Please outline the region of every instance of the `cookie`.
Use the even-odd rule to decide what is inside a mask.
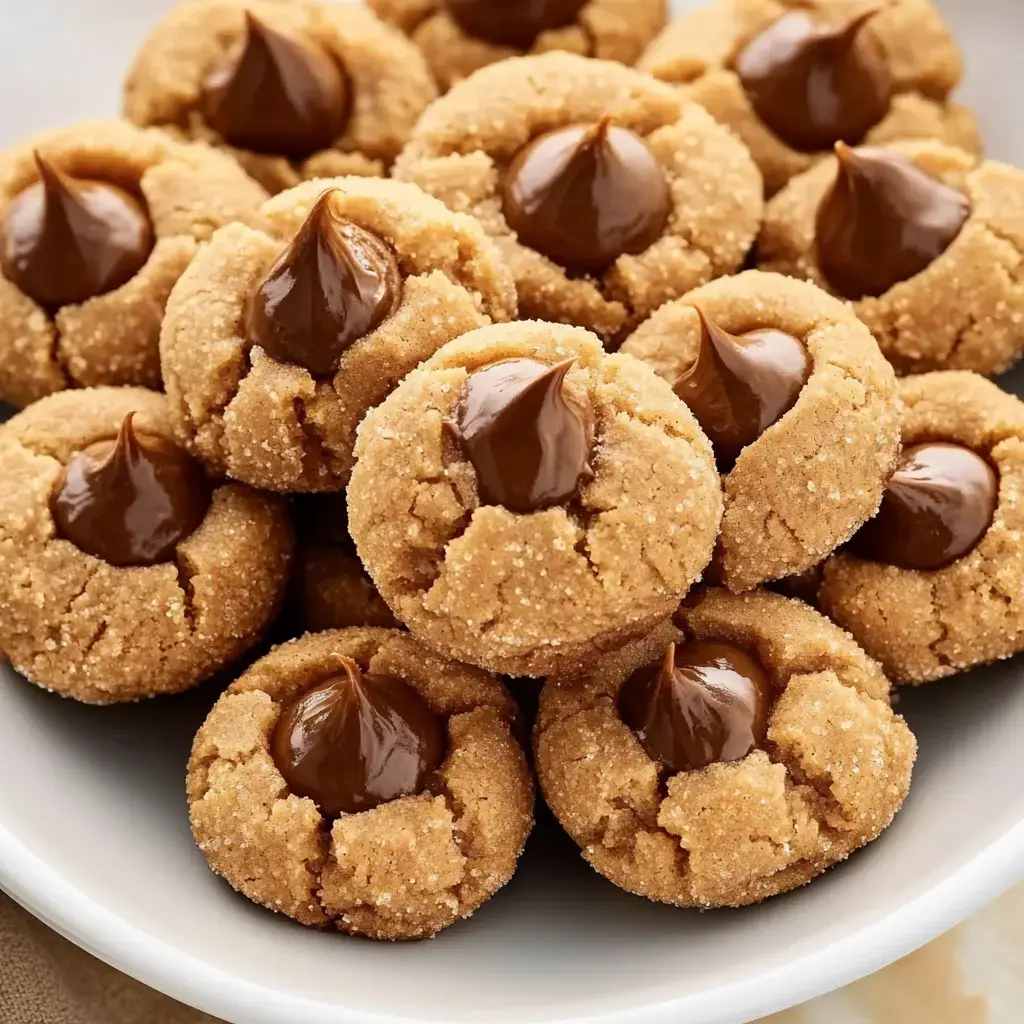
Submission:
[[[725,510],[712,573],[731,590],[744,591],[771,580],[798,575],[816,566],[874,514],[899,451],[899,416],[895,377],[870,334],[845,305],[808,283],[750,270],[742,275],[713,282],[660,309],[627,340],[621,351],[646,361],[686,401],[712,442],[723,481]]]
[[[158,351],[159,328],[168,294],[198,248],[218,226],[234,221],[253,222],[266,193],[227,157],[205,146],[179,144],[161,132],[140,130],[124,121],[110,120],[75,125],[38,136],[0,153],[0,401],[20,408],[51,393],[74,387],[133,384],[159,388],[161,381]]]
[[[719,122],[732,128],[749,148],[763,174],[769,196],[832,150],[835,142],[882,144],[901,139],[935,138],[979,154],[983,145],[972,113],[947,98],[962,78],[962,56],[931,0],[885,0],[867,5],[857,0],[718,0],[673,21],[652,43],[637,65],[662,81],[676,85],[683,96],[704,106]]]
[[[993,160],[980,163],[968,153],[930,141],[853,149],[839,146],[839,153],[793,181],[769,203],[758,250],[761,267],[810,280],[852,302],[855,313],[871,328],[884,354],[901,375],[944,369],[970,370],[987,375],[1000,372],[1018,358],[1024,346],[1024,172]]]
[[[264,489],[282,492],[341,491],[348,481],[356,428],[367,409],[379,404],[398,381],[451,338],[494,320],[508,320],[516,314],[515,289],[497,250],[473,218],[452,212],[408,183],[351,177],[307,182],[271,199],[262,208],[267,231],[236,223],[219,231],[188,268],[170,298],[161,336],[162,367],[178,435],[213,471]]]
[[[155,28],[135,58],[124,85],[125,116],[139,125],[165,127],[227,148],[247,171],[273,193],[315,177],[383,174],[404,143],[416,120],[437,93],[421,53],[402,33],[355,4],[226,0],[199,0],[174,6]]]
[[[543,0],[526,3],[495,3],[491,0],[370,0],[370,5],[380,17],[409,33],[424,55],[435,79],[444,91],[482,67],[516,55],[556,50],[632,65],[667,20],[667,0]]]
[[[222,696],[196,735],[188,770],[187,790],[193,833],[211,868],[253,901],[309,926],[390,940],[426,938],[472,913],[510,879],[533,823],[533,786],[523,751],[510,733],[515,704],[495,677],[440,657],[404,632],[378,629],[352,629],[310,635],[279,647],[248,669]]]
[[[916,685],[1024,651],[1024,553],[1020,539],[1024,530],[1024,403],[973,373],[950,371],[905,378],[899,386],[905,409],[902,428],[904,451],[876,517],[857,534],[848,549],[826,562],[819,598],[823,610],[844,628],[848,629],[896,682]]]
[[[516,277],[521,316],[585,326],[613,345],[639,319],[692,288],[738,269],[756,235],[762,218],[762,180],[744,146],[697,105],[683,103],[673,89],[622,65],[557,53],[508,60],[479,71],[429,108],[395,166],[394,176],[417,183],[456,210],[473,213],[496,240]]]
[[[537,322],[488,326],[449,343],[409,376],[360,425],[356,464],[348,491],[350,528],[362,561],[394,613],[414,633],[443,653],[512,676],[539,676],[580,663],[642,635],[668,613],[705,568],[711,556],[721,517],[721,494],[710,446],[688,410],[653,372],[632,357],[605,354],[597,338],[583,329]]]
[[[585,676],[547,682],[533,739],[539,783],[548,804],[593,868],[621,888],[656,901],[687,907],[743,906],[804,885],[886,829],[908,792],[917,747],[912,732],[888,704],[888,683],[878,666],[835,626],[803,603],[759,590],[739,597],[713,588],[682,604],[675,616],[643,640],[597,661]]]
[[[255,644],[277,613],[286,586],[293,540],[287,511],[279,501],[239,485],[209,483],[199,464],[174,443],[166,397],[138,388],[101,388],[61,392],[36,403],[0,427],[0,647],[17,671],[37,685],[86,703],[105,705],[185,690],[232,663]]]

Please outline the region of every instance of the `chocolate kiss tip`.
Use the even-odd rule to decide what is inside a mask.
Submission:
[[[873,5],[851,16],[848,22],[843,26],[838,34],[840,38],[850,39],[856,35],[864,25],[881,13],[881,8],[877,6]]]

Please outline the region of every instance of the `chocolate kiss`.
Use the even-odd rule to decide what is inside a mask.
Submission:
[[[530,48],[537,37],[542,32],[571,25],[588,0],[512,0],[504,3],[493,0],[444,0],[452,17],[467,34],[491,43],[525,50]]]
[[[681,645],[670,644],[661,663],[642,667],[623,682],[618,701],[621,719],[635,732],[648,755],[674,773],[699,770],[711,764],[741,760],[764,742],[774,690],[761,664],[745,651],[728,643],[704,640]]]
[[[737,58],[734,67],[758,116],[771,131],[792,148],[810,153],[830,148],[839,140],[857,144],[888,112],[894,87],[884,52],[874,38],[860,30],[879,12],[875,7],[858,13],[839,26],[819,21],[801,10],[785,14],[752,40]]]
[[[576,125],[544,133],[522,148],[510,164],[503,187],[503,208],[506,221],[522,243],[567,268],[579,271],[602,272],[624,254],[637,254],[646,250],[662,235],[673,207],[665,172],[644,140],[633,132],[613,125],[608,117],[594,125]]]
[[[753,442],[792,407],[809,375],[810,361],[804,345],[791,335],[775,329],[760,329],[737,336],[726,331],[698,307],[694,307],[701,322],[701,343],[696,360],[676,381],[674,391],[689,407],[712,443],[720,469],[731,468],[742,449]]]
[[[208,77],[204,84],[206,120],[231,145],[261,153],[278,154],[299,159],[331,146],[345,131],[349,102],[347,81],[339,65],[321,48],[276,31],[247,10],[245,35],[240,45]]]
[[[456,420],[451,426],[475,470],[480,503],[526,514],[573,500],[583,482],[591,477],[590,459],[593,442],[592,411],[567,398],[563,384],[574,360],[551,365],[528,359],[514,359],[493,364],[471,374],[466,380]]]
[[[123,189],[101,181],[72,179],[36,153],[35,159],[40,181],[20,193],[7,207],[0,222],[0,267],[5,277],[36,302],[51,312],[64,306],[80,303],[118,288],[135,276],[145,263],[153,246],[153,232],[149,217],[139,200]]]
[[[342,656],[343,673],[308,691],[283,710],[271,739],[271,756],[293,794],[312,799],[326,816],[358,813],[396,799],[424,791],[430,774],[440,767],[446,753],[443,726],[417,691],[399,678],[362,672],[354,660]]]
[[[838,164],[836,180],[822,202],[817,213],[817,239],[818,263],[831,286],[841,295],[850,300],[881,296],[896,284],[919,274],[944,252],[956,238],[970,214],[970,203],[962,193],[925,173],[903,155],[886,149],[865,147],[853,149],[840,142],[836,146]]]
[[[396,260],[388,244],[364,229],[339,217],[333,207],[334,189],[322,193],[298,233],[272,266],[247,302],[246,327],[249,341],[278,361],[301,365],[315,375],[326,376],[335,373],[344,352],[355,342],[373,331],[395,310],[401,294],[401,279]]]
[[[133,423],[134,412],[124,419],[116,440],[97,441],[71,460],[61,475],[51,504],[58,535],[74,544],[82,551],[115,566],[147,566],[172,560],[178,544],[194,532],[208,513],[212,492],[200,465],[179,447],[160,436],[136,433]]]

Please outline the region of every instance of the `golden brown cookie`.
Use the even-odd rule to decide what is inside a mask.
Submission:
[[[199,465],[174,443],[166,397],[143,389],[100,388],[61,392],[33,405],[0,427],[0,646],[16,669],[35,684],[86,703],[103,704],[128,701],[186,689],[228,665],[256,643],[277,612],[285,590],[293,542],[286,508],[276,500],[236,484],[208,484]]]
[[[670,611],[708,564],[720,524],[721,494],[710,446],[688,410],[653,372],[632,357],[605,355],[597,338],[583,329],[526,321],[483,328],[450,343],[408,377],[360,426],[356,464],[348,491],[350,527],[362,561],[388,604],[409,629],[439,650],[499,673],[536,676],[580,663],[642,635]]]
[[[1024,530],[1024,403],[973,373],[938,372],[904,379],[899,387],[905,410],[902,427],[904,454],[878,515],[854,540],[851,549],[826,562],[819,598],[823,611],[855,637],[897,683],[922,683],[1024,651],[1024,552],[1021,541]]]
[[[660,309],[627,340],[621,351],[646,361],[688,403],[712,441],[723,477],[725,507],[714,570],[725,585],[736,592],[813,568],[845,541],[875,512],[899,450],[899,416],[895,377],[867,330],[844,305],[810,284],[751,270],[736,277],[713,282]]]
[[[192,831],[211,868],[252,900],[307,925],[389,940],[426,938],[472,913],[510,879],[533,822],[533,786],[523,751],[510,732],[516,706],[499,681],[485,673],[442,658],[404,632],[378,629],[354,629],[310,635],[279,647],[248,669],[222,696],[195,737],[187,783]]]
[[[444,91],[482,67],[516,55],[556,50],[632,65],[667,20],[667,0],[545,0],[528,3],[496,3],[492,0],[370,0],[370,6],[380,17],[407,32],[423,52],[434,77]]]
[[[456,210],[473,213],[497,241],[517,281],[521,316],[585,326],[610,342],[662,304],[711,279],[733,272],[742,262],[758,230],[762,214],[761,179],[744,146],[697,105],[683,103],[674,90],[622,65],[559,53],[512,59],[479,71],[429,108],[395,166],[395,176],[417,183]]]
[[[983,146],[973,114],[947,99],[962,77],[962,56],[931,0],[884,0],[870,5],[858,0],[718,0],[677,18],[654,40],[637,65],[661,80],[678,86],[684,98],[700,103],[721,123],[733,129],[748,146],[764,176],[767,194],[772,195],[830,151],[834,142],[882,144],[901,139],[936,138],[979,154]]]
[[[0,400],[21,407],[45,395],[71,387],[129,384],[160,388],[158,341],[160,324],[168,294],[197,249],[221,225],[235,221],[254,223],[265,192],[228,157],[202,145],[184,145],[155,130],[142,131],[124,121],[110,120],[80,124],[43,134],[0,153]]]
[[[760,267],[807,279],[854,302],[854,310],[872,331],[885,355],[901,375],[940,369],[967,369],[990,376],[1008,367],[1024,350],[1024,328],[1020,312],[1024,299],[1024,173],[1003,163],[978,161],[965,152],[934,142],[909,142],[878,149],[851,150],[843,156],[845,171],[835,156],[795,179],[770,202],[758,248]]]
[[[356,427],[367,409],[379,404],[398,381],[451,338],[494,320],[509,320],[516,310],[514,285],[495,247],[472,217],[452,213],[440,202],[407,183],[354,177],[308,182],[271,199],[261,210],[269,226],[265,232],[235,223],[218,232],[192,264],[172,294],[160,339],[163,371],[178,434],[213,471],[265,489],[283,492],[343,490],[352,466]]]
[[[888,706],[888,684],[880,669],[846,635],[805,604],[763,591],[737,596],[712,588],[683,603],[675,615],[645,639],[599,660],[587,676],[549,681],[543,693],[534,742],[539,783],[548,804],[594,868],[618,886],[655,901],[701,907],[746,905],[801,886],[879,835],[891,821],[908,792],[917,744],[907,725]]]
[[[124,114],[137,124],[163,126],[228,148],[253,176],[274,193],[293,186],[305,178],[382,174],[401,148],[418,117],[437,93],[421,53],[403,34],[355,4],[229,0],[198,0],[173,7],[155,28],[135,58],[124,87]]]

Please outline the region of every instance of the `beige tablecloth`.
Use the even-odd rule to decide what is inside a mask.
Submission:
[[[1022,886],[953,932],[871,978],[799,1008],[768,1019],[761,1024],[1020,1024],[1024,1019],[1024,890]],[[213,1017],[187,1009],[127,978],[66,942],[0,894],[0,1024],[218,1024]]]

